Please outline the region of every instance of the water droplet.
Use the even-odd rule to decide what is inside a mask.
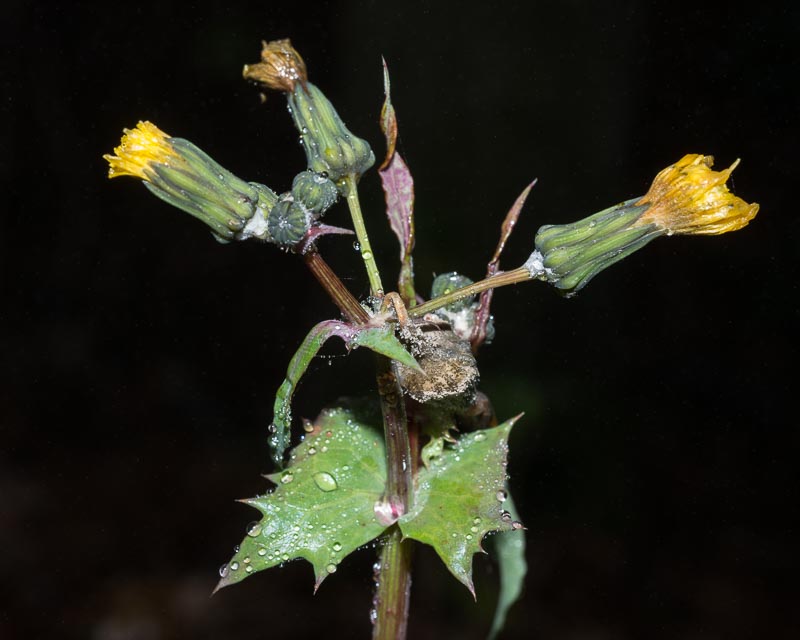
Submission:
[[[239,563],[234,561],[230,563],[230,569],[233,571],[237,571],[239,568]]]
[[[499,502],[503,502],[507,499],[507,495],[506,491],[502,490],[498,490],[496,494],[496,498]]]
[[[353,244],[353,248],[355,251],[359,251],[361,250],[361,246],[359,242],[358,241],[354,241]]]
[[[341,543],[337,542],[335,542],[332,546],[333,550],[336,552],[337,552],[341,551],[342,547]]]
[[[292,472],[288,471],[284,471],[281,476],[280,481],[283,484],[287,484],[292,482],[293,480],[293,476]]]
[[[258,555],[262,557],[266,555],[267,554],[267,550],[266,549],[262,547],[257,551]]]
[[[228,572],[228,565],[226,562],[225,564],[221,565],[219,569],[219,576],[223,578],[227,576]]]
[[[314,447],[309,447],[308,452],[309,455],[315,455],[317,452],[316,448]]]
[[[332,574],[336,572],[337,568],[336,564],[332,563],[331,563],[326,566],[326,571],[330,574]]]
[[[473,524],[477,525],[481,524],[481,518],[479,517],[475,517],[473,520]]]
[[[313,423],[309,422],[304,422],[303,426],[304,430],[304,431],[308,433],[313,431],[314,427]]]
[[[248,573],[249,573],[253,572],[254,568],[250,565],[249,565],[245,567],[245,571]]]
[[[233,549],[234,551],[234,553],[238,553],[240,549],[240,545],[236,544]]]
[[[251,561],[249,556],[243,558],[243,563],[247,564],[251,563],[249,562]]]
[[[472,537],[474,537],[470,534],[466,534],[466,536],[465,536],[467,540],[472,540]]]
[[[512,530],[519,530],[524,528],[524,526],[521,522],[517,521],[513,521],[511,524]]]
[[[282,560],[284,561],[288,561],[289,559],[289,554],[287,553],[285,553],[281,555]]]
[[[470,529],[472,533],[477,533],[479,529],[478,528],[477,526],[474,526]]]
[[[362,255],[363,259],[366,260],[371,260],[372,258],[372,253],[368,251],[365,251]]]
[[[313,480],[319,489],[325,492],[333,491],[337,489],[338,485],[334,477],[330,474],[326,472],[319,472],[313,475]]]
[[[501,516],[501,520],[504,522],[511,522],[512,518],[511,514],[507,511],[502,511]]]
[[[262,530],[262,526],[258,521],[254,521],[249,524],[246,530],[248,536],[252,537],[256,537],[260,534]]]
[[[476,441],[481,441],[485,440],[486,437],[485,433],[481,432],[477,432],[474,437],[475,442]]]

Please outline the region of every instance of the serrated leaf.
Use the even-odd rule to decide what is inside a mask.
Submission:
[[[496,427],[463,435],[455,444],[446,447],[441,455],[431,460],[430,468],[421,468],[418,473],[417,486],[411,510],[398,521],[404,537],[431,545],[454,576],[474,594],[472,579],[472,556],[482,550],[481,541],[487,533],[511,530],[522,525],[513,522],[509,513],[504,510],[508,435],[518,416]]]
[[[527,565],[525,557],[525,539],[524,530],[519,529],[497,535],[493,538],[495,550],[498,562],[500,578],[500,589],[494,617],[488,640],[494,640],[503,627],[510,607],[519,599],[527,570]],[[514,520],[520,520],[510,493],[504,506]]]
[[[269,428],[270,434],[269,441],[273,460],[279,467],[283,465],[283,457],[289,442],[292,417],[291,402],[295,390],[299,381],[305,373],[310,363],[327,340],[334,336],[341,338],[349,350],[360,345],[415,369],[419,370],[419,365],[394,334],[392,327],[366,327],[333,320],[327,320],[319,323],[312,328],[290,361],[285,378],[277,391],[273,409],[273,420]]]
[[[292,451],[289,464],[283,472],[267,476],[276,486],[269,494],[242,501],[261,512],[263,518],[249,526],[247,534],[233,557],[223,568],[216,590],[240,581],[252,574],[297,558],[303,558],[312,564],[316,578],[315,590],[348,554],[380,535],[386,528],[375,519],[374,505],[382,496],[386,479],[383,438],[380,431],[371,426],[380,423],[380,413],[359,404],[351,407],[327,409],[320,414],[304,441]]]

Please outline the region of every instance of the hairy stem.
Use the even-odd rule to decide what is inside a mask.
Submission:
[[[373,640],[405,640],[406,636],[410,601],[412,540],[402,541],[402,534],[395,524],[390,530],[381,550],[379,559],[375,566],[376,589],[371,616],[373,623]]]
[[[351,175],[345,178],[347,203],[350,211],[362,258],[366,268],[372,295],[380,297],[383,295],[383,287],[367,233],[359,201],[355,177]]]
[[[466,286],[407,310],[409,317],[419,317],[464,298],[477,294],[490,289],[526,281],[533,278],[529,269],[523,266],[513,270],[499,273],[493,276]]]
[[[303,254],[304,261],[310,270],[346,318],[351,322],[357,324],[366,324],[370,318],[366,311],[316,250],[312,250]]]

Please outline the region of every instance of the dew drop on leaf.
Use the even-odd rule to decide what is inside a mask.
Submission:
[[[326,571],[330,574],[335,573],[337,569],[337,567],[335,564],[331,563],[326,566]]]
[[[287,471],[281,475],[280,482],[283,484],[287,484],[291,482],[294,478],[293,474],[291,472]]]
[[[246,530],[249,537],[255,537],[259,535],[262,530],[262,526],[258,521],[254,521],[248,525]]]
[[[313,475],[313,479],[317,487],[324,492],[329,492],[337,489],[338,485],[334,477],[330,474],[326,472],[319,472]]]
[[[496,497],[499,502],[503,502],[507,499],[507,495],[506,491],[502,490],[498,490],[496,494]]]

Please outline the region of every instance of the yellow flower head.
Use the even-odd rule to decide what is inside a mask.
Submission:
[[[304,88],[307,81],[306,66],[301,56],[292,46],[289,39],[283,39],[270,42],[262,42],[261,62],[251,65],[244,65],[243,75],[246,79],[258,82],[270,89],[293,93],[298,80]]]
[[[647,194],[635,204],[639,205],[650,204],[635,226],[653,224],[666,231],[667,235],[680,234],[698,234],[715,235],[737,230],[747,225],[759,210],[759,204],[749,204],[730,193],[725,183],[733,170],[738,164],[738,159],[728,168],[719,172],[712,171],[713,157],[696,154],[687,154],[679,161],[663,170],[656,176]]]
[[[157,163],[169,165],[182,160],[173,148],[170,142],[171,138],[153,124],[147,121],[140,121],[134,129],[124,129],[124,134],[119,145],[114,150],[115,155],[107,154],[103,156],[109,163],[109,178],[128,175],[149,181],[149,177],[144,170],[152,164]]]

